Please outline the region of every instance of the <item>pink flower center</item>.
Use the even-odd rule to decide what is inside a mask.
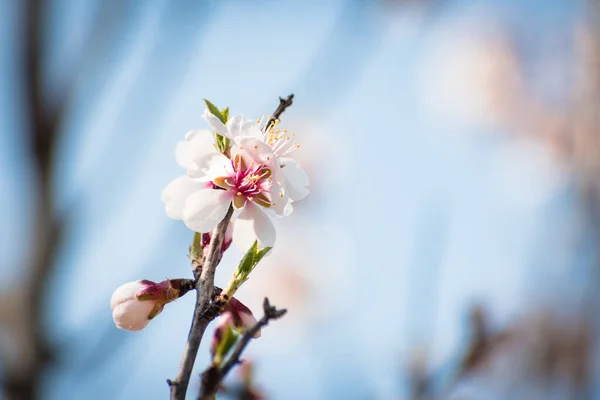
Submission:
[[[235,195],[233,201],[235,207],[239,208],[243,207],[247,199],[265,207],[270,207],[272,204],[268,194],[272,183],[271,170],[263,164],[258,164],[251,162],[248,166],[242,155],[236,154],[231,161],[233,169],[233,173],[228,176],[219,177],[213,180],[214,185],[227,190],[235,191]]]

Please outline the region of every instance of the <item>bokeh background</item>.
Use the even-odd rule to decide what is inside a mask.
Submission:
[[[209,127],[201,117],[204,98],[252,119],[273,112],[280,96],[295,93],[294,105],[283,115],[283,126],[295,132],[302,146],[295,154],[311,177],[311,194],[289,218],[278,221],[278,244],[237,296],[260,315],[263,296],[290,312],[250,345],[245,357],[253,361],[255,388],[270,399],[600,399],[600,353],[597,346],[600,268],[598,229],[600,218],[600,36],[597,5],[590,1],[548,0],[242,0],[134,1],[6,0],[0,2],[0,372],[4,399],[164,399],[169,395],[165,379],[175,377],[188,333],[194,298],[187,295],[171,305],[141,333],[120,332],[112,323],[109,299],[116,286],[134,279],[160,280],[192,275],[186,253],[193,234],[180,222],[168,219],[159,192],[181,172],[174,159],[174,147],[188,130]],[[216,284],[225,285],[241,253],[231,248],[218,268]],[[209,362],[207,339],[201,348],[189,394],[198,390],[198,375]],[[228,382],[233,389],[239,375],[234,372]]]

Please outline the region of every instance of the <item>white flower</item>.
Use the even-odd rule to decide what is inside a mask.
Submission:
[[[210,232],[224,217],[231,204],[240,212],[235,222],[233,232],[233,242],[243,250],[247,250],[256,239],[263,246],[273,246],[275,239],[275,229],[270,218],[264,211],[268,209],[279,215],[285,215],[288,200],[282,187],[279,183],[285,178],[269,147],[253,138],[240,138],[240,147],[231,147],[232,159],[218,153],[212,145],[202,150],[199,156],[194,158],[186,153],[186,160],[194,160],[195,166],[186,163],[186,170],[194,172],[195,179],[187,175],[174,179],[163,191],[162,196],[167,214],[172,218],[183,220],[187,227],[197,232]],[[193,146],[189,142],[186,146]],[[204,131],[205,136],[210,134]]]
[[[138,331],[143,329],[151,320],[150,316],[154,317],[160,313],[163,307],[157,304],[158,300],[146,300],[142,301],[137,298],[139,293],[155,285],[154,282],[141,280],[127,283],[116,289],[111,298],[110,303],[114,322],[118,328],[129,331]]]
[[[283,186],[291,201],[297,201],[302,199],[307,196],[309,192],[308,187],[309,181],[307,175],[296,161],[286,156],[301,146],[294,140],[295,134],[290,133],[286,130],[277,129],[279,122],[278,120],[274,121],[267,128],[263,125],[268,123],[268,119],[263,118],[257,122],[250,120],[246,120],[241,116],[232,116],[225,125],[206,108],[203,117],[208,121],[215,132],[234,141],[238,146],[243,147],[244,139],[250,138],[258,140],[268,146],[275,157],[280,167],[284,170]]]
[[[163,191],[161,196],[168,216],[183,221],[188,228],[197,232],[211,232],[224,217],[232,203],[236,211],[234,217],[233,242],[245,252],[256,239],[262,247],[274,245],[276,234],[269,214],[287,216],[293,211],[292,203],[308,195],[308,177],[296,161],[285,156],[299,146],[286,134],[276,130],[277,122],[263,133],[259,123],[245,120],[240,116],[233,116],[225,125],[207,109],[204,115],[216,133],[231,140],[231,147],[225,156],[216,149],[212,132],[203,130],[189,132],[184,141],[178,143],[176,153],[177,162],[186,169],[186,174],[172,181]]]

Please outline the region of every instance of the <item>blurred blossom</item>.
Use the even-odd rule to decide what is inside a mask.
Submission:
[[[241,302],[234,297],[232,297],[227,304],[225,308],[225,312],[231,316],[234,328],[238,330],[240,333],[251,328],[256,325],[257,321],[253,314],[251,310]],[[261,336],[261,331],[260,330],[252,337],[256,339]]]
[[[546,148],[542,144],[525,140],[515,140],[502,144],[495,149],[492,162],[492,181],[499,195],[510,203],[519,207],[527,207],[538,208],[543,206],[558,195],[560,191],[566,189],[569,178],[567,167]]]
[[[555,400],[599,398],[585,389],[598,384],[598,211],[600,207],[600,139],[597,106],[600,102],[600,38],[597,13],[589,4],[560,0],[514,1],[470,0],[280,1],[117,2],[109,8],[90,2],[43,2],[39,41],[25,41],[28,2],[0,2],[0,91],[0,186],[8,190],[0,199],[1,275],[4,290],[0,299],[0,382],[40,372],[30,365],[41,359],[44,398],[154,398],[178,369],[195,299],[191,294],[170,305],[148,331],[135,335],[118,331],[108,317],[106,303],[116,286],[111,303],[114,321],[121,329],[141,330],[179,295],[171,282],[132,281],[138,276],[191,277],[186,251],[193,237],[205,247],[218,217],[184,209],[194,192],[235,197],[232,168],[269,182],[265,174],[215,152],[213,129],[236,138],[246,123],[255,145],[280,158],[266,169],[280,173],[279,188],[296,200],[311,192],[286,219],[263,219],[267,239],[278,242],[237,293],[217,327],[228,325],[243,329],[253,324],[265,296],[289,314],[261,332],[263,339],[251,342],[247,354],[257,361],[255,378],[271,399],[381,399],[418,398]],[[294,103],[271,133],[262,134],[256,120],[233,119],[229,125],[201,121],[205,96],[253,118],[273,111],[278,96],[294,92]],[[49,162],[47,187],[36,187],[38,148],[28,135],[38,118],[58,127]],[[41,195],[48,197],[53,219],[65,228],[50,241],[57,247],[39,263],[34,262],[39,250],[32,239],[44,223],[32,210]],[[490,315],[480,336],[461,318],[475,299],[489,305]],[[242,253],[228,249],[216,273],[218,287],[225,287]],[[41,59],[40,97],[25,89],[29,60]],[[32,267],[51,267],[37,291],[24,291],[39,275]],[[31,42],[43,48],[38,58],[22,53]],[[455,385],[444,386],[460,365],[467,366]],[[254,232],[257,218],[236,218]],[[222,173],[199,182],[213,165]],[[226,211],[232,198],[210,203]],[[181,135],[200,121],[208,128]],[[198,356],[197,371],[206,366],[206,357]],[[29,378],[14,387],[28,388],[34,380]],[[207,335],[200,354],[211,351]],[[179,219],[205,235],[194,235]],[[222,250],[231,244],[232,224]],[[290,140],[282,125],[299,136]],[[279,162],[290,155],[298,164]],[[447,131],[473,135],[435,135]],[[364,190],[356,190],[356,182],[367,183]],[[393,184],[369,186],[374,180]],[[39,107],[28,111],[32,98]]]
[[[215,356],[220,345],[224,337],[228,334],[227,331],[231,333],[234,327],[234,319],[232,313],[228,312],[224,312],[224,313],[220,315],[216,322],[214,327],[215,329],[214,331],[210,350],[213,357]]]
[[[493,34],[480,32],[481,30],[452,25],[448,28],[442,29],[426,53],[420,75],[420,82],[424,103],[435,115],[449,121],[476,125],[507,124],[506,119],[515,107],[519,107],[522,85],[519,73],[519,64],[514,51],[506,37],[499,32]]]

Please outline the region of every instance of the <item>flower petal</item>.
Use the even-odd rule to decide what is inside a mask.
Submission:
[[[231,137],[234,138],[240,134],[241,127],[243,123],[244,120],[242,116],[238,115],[231,117],[227,122],[227,128]]]
[[[176,157],[178,164],[188,170],[193,171],[203,167],[203,164],[207,162],[213,155],[218,154],[214,144],[214,136],[209,130],[195,130],[187,133],[184,141],[178,142],[176,149]]]
[[[149,286],[154,284],[154,282],[148,281],[143,281],[139,280],[137,281],[129,282],[124,284],[120,286],[114,291],[110,301],[110,305],[111,309],[113,309],[122,303],[128,300],[134,299],[137,293],[145,289]]]
[[[252,137],[241,136],[234,139],[239,149],[239,153],[247,160],[251,160],[257,164],[268,165],[271,169],[276,163],[276,158],[272,151],[271,147],[260,140]],[[277,171],[271,171],[274,173]]]
[[[285,190],[287,194],[294,202],[302,199],[308,195],[310,191],[308,188],[309,182],[308,176],[298,163],[294,159],[283,157],[279,159],[286,182]]]
[[[179,220],[183,220],[183,214],[182,214],[184,205],[188,197],[193,193],[206,187],[205,183],[196,182],[185,175],[177,178],[170,182],[161,194],[161,198],[165,205],[166,214],[171,218]]]
[[[131,300],[120,304],[113,310],[113,320],[118,328],[129,331],[138,331],[143,329],[150,321],[148,317],[154,308],[156,301],[145,301]]]
[[[219,118],[215,116],[206,108],[202,117],[207,120],[215,132],[222,136],[227,137],[231,139],[231,135],[230,135],[226,126],[221,122]]]
[[[269,189],[272,205],[270,209],[279,216],[286,216],[290,214],[292,209],[289,209],[289,213],[286,215],[287,206],[291,201],[288,196],[286,192],[282,186],[273,181]]]
[[[196,192],[188,197],[183,208],[183,219],[186,226],[190,229],[196,232],[207,232],[212,231],[215,227],[224,217],[227,212],[234,193],[230,191],[214,189],[205,189]]]
[[[244,252],[250,248],[256,239],[259,243],[259,247],[271,247],[275,244],[276,234],[275,228],[269,216],[256,205],[250,202],[247,202],[244,209],[235,222],[233,232],[233,242]]]
[[[200,179],[208,181],[214,181],[217,177],[228,176],[233,174],[233,168],[231,164],[231,160],[222,154],[217,154],[211,158],[206,170],[204,172],[204,176]]]
[[[250,137],[264,142],[264,138],[262,133],[258,125],[255,121],[249,120],[245,120],[241,126],[239,136]]]

